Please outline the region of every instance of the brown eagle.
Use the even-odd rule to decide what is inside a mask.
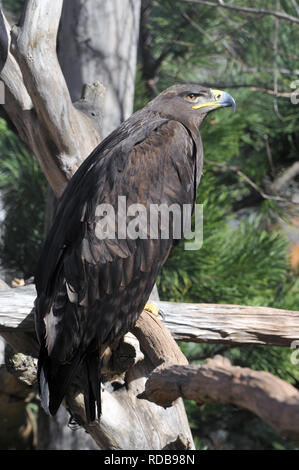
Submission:
[[[118,218],[118,196],[125,198],[127,206],[140,203],[149,211],[151,205],[194,204],[203,166],[203,151],[199,128],[208,113],[220,107],[235,106],[234,100],[228,93],[194,84],[184,84],[170,87],[123,123],[102,142],[83,163],[71,179],[60,199],[53,225],[42,250],[36,273],[36,329],[40,344],[38,371],[39,388],[42,405],[46,412],[55,415],[79,366],[84,376],[84,396],[87,420],[92,421],[101,413],[100,385],[101,351],[128,332],[133,326],[145,306],[160,270],[166,260],[175,241],[171,230],[168,238],[160,236],[162,228],[158,227],[158,236],[150,238],[147,231],[138,237],[120,236],[118,229],[121,223],[130,221],[130,217]],[[111,207],[115,210],[116,237],[99,236],[99,224],[105,215],[98,217],[98,207]]]

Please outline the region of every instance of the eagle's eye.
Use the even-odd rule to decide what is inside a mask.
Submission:
[[[188,101],[193,103],[198,101],[199,95],[200,94],[190,93],[186,96],[186,98]]]

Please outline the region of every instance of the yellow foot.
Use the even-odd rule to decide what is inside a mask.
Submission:
[[[165,314],[163,310],[157,306],[151,303],[147,302],[144,308],[144,310],[145,310],[151,313],[155,316],[157,317],[160,315],[164,321],[166,319]]]

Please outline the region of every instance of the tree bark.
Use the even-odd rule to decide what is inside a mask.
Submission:
[[[289,347],[292,342],[299,338],[299,312],[266,307],[232,305],[222,304],[199,304],[164,302],[156,302],[159,307],[165,311],[166,315],[165,323],[172,333],[175,339],[181,341],[189,341],[201,343],[217,343],[233,345],[236,344],[258,344]]]
[[[179,348],[174,344],[170,331],[158,319],[148,312],[143,312],[133,330],[146,359],[141,358],[137,350],[135,363],[126,363],[125,381],[129,392],[122,386],[124,382],[118,378],[110,382],[119,384],[116,390],[106,384],[103,390],[103,417],[100,423],[88,425],[85,420],[83,397],[75,386],[68,395],[65,404],[75,418],[91,435],[102,449],[126,449],[167,448],[184,443],[185,448],[192,447],[192,439],[184,432],[179,432],[176,436],[170,433],[165,426],[165,420],[178,419],[184,424],[186,420],[179,398],[194,400],[198,403],[230,403],[250,410],[269,424],[283,437],[295,441],[299,441],[299,393],[294,387],[269,373],[233,366],[226,359],[219,357],[208,361],[205,366],[189,366],[186,359]],[[235,316],[233,312],[235,307],[237,312],[249,312],[250,321],[256,330],[263,327],[263,320],[259,322],[260,315],[257,313],[254,320],[252,310],[261,311],[268,318],[272,317],[271,323],[273,331],[276,317],[277,338],[280,334],[280,325],[284,324],[284,333],[290,340],[299,336],[293,331],[287,332],[286,318],[293,317],[288,327],[293,330],[299,326],[299,312],[294,312],[256,307],[201,305],[200,310],[213,317],[213,311],[218,308],[226,318],[226,328],[234,330]],[[12,313],[18,304],[20,315],[2,315],[0,309],[0,331],[14,346],[14,337],[23,334],[23,340],[34,328],[33,315],[26,316],[19,307],[25,303],[19,300],[26,297],[18,292],[27,291],[27,298],[33,298],[31,285],[17,289],[4,291],[5,306],[1,310],[8,309],[9,299],[13,300],[10,308]],[[138,404],[138,410],[144,417],[142,423],[146,430],[155,428],[155,435],[141,429],[140,422],[134,424],[136,408],[136,398],[146,399],[143,403],[144,408]],[[16,367],[18,376],[22,375],[23,382],[36,374],[34,363],[29,359],[27,369]],[[159,406],[155,411],[146,409],[147,400]],[[19,349],[28,351],[31,346],[32,336],[27,344],[19,345]],[[163,306],[167,318],[169,313],[164,307],[176,305],[157,301],[158,306]],[[121,354],[117,353],[112,363],[122,362]],[[241,342],[251,342],[252,338],[248,335],[241,338]],[[188,322],[188,318],[180,318],[179,337],[181,325]],[[135,426],[136,440],[130,433],[131,426]],[[171,406],[171,418],[163,408]],[[216,327],[212,320],[214,330],[222,331],[223,325]],[[189,311],[185,304],[181,304],[182,311]],[[268,336],[263,333],[259,336],[265,341]],[[189,310],[199,307],[189,303]],[[162,429],[158,424],[159,419],[164,424]],[[238,327],[246,329],[243,317],[243,324]],[[190,335],[187,339],[191,342],[194,337]],[[166,433],[167,444],[162,440]],[[128,357],[127,350],[122,357]],[[228,327],[230,318],[232,328]],[[145,366],[148,374],[143,373]],[[12,290],[15,295],[8,295]],[[176,335],[174,328],[171,334]]]

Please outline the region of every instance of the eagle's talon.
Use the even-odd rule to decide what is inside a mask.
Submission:
[[[162,309],[157,306],[149,302],[145,304],[144,310],[149,312],[153,314],[154,316],[159,317],[159,315],[161,316],[163,321],[165,321],[166,317],[165,313]]]

